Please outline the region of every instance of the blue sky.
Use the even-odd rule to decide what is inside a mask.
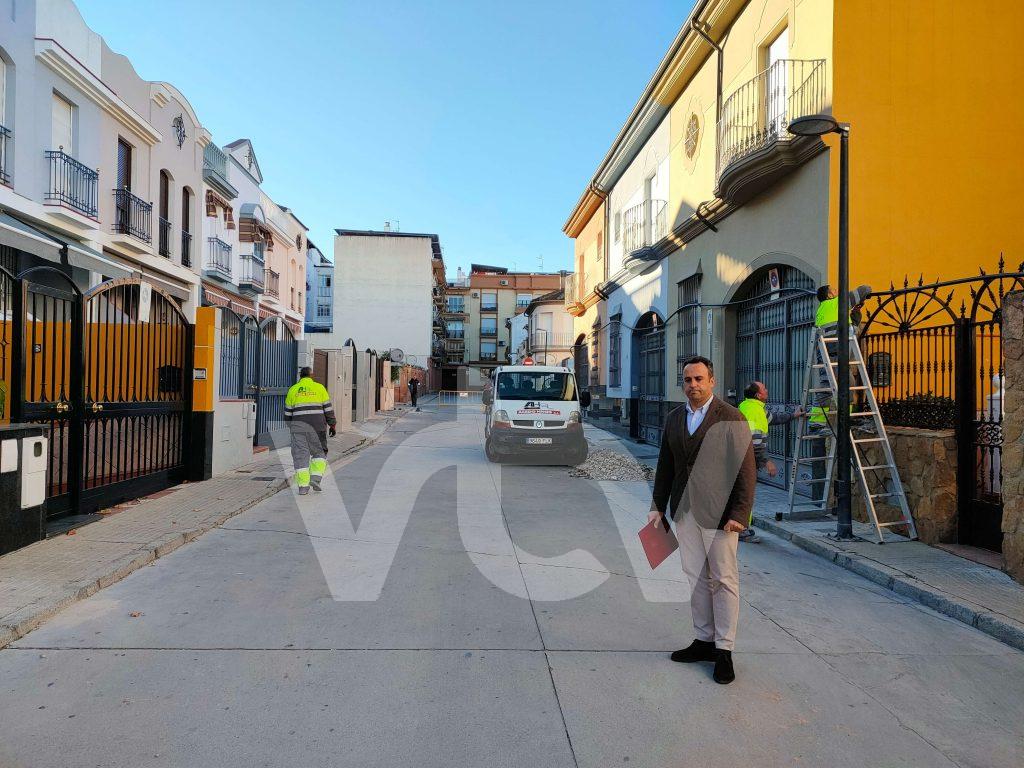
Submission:
[[[253,141],[269,195],[293,209],[328,256],[333,255],[333,228],[381,229],[385,220],[400,220],[401,230],[439,233],[449,274],[474,262],[537,270],[541,254],[545,271],[571,267],[571,242],[560,229],[691,7],[687,0],[557,0],[521,2],[435,0],[431,2],[297,2],[188,0],[139,4],[138,0],[77,0],[85,20],[115,50],[128,56],[144,79],[171,81],[184,93],[219,145],[246,136]]]

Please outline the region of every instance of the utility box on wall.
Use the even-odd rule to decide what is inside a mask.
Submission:
[[[4,554],[45,538],[47,474],[49,451],[48,439],[49,427],[33,424],[0,425],[0,554]]]

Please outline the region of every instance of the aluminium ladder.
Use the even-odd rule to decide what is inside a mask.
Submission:
[[[882,528],[906,525],[910,539],[917,539],[917,533],[881,415],[870,383],[870,379],[856,336],[850,335],[850,372],[856,373],[858,381],[850,386],[851,392],[863,392],[863,410],[851,410],[851,419],[871,418],[871,426],[859,435],[851,430],[850,446],[852,469],[865,501],[869,517],[876,530],[879,543],[884,543]],[[795,449],[789,484],[789,519],[818,517],[829,512],[828,501],[834,478],[836,461],[835,419],[829,412],[824,427],[811,428],[807,417],[797,420]],[[809,348],[801,407],[808,414],[821,393],[829,393],[829,405],[837,403],[838,387],[836,368],[839,362],[832,360],[828,346],[836,346],[837,338],[823,336],[822,329],[816,327]],[[795,491],[799,465],[825,464],[824,477],[804,481],[811,486],[821,485],[820,500],[800,501]],[[900,520],[879,523],[875,505],[879,499],[891,499],[891,504],[900,510]],[[882,448],[883,464],[870,464],[864,452],[871,444]],[[807,456],[804,447],[826,442],[826,450],[816,452],[825,455]],[[868,481],[867,472],[872,472],[882,491],[873,493]],[[825,370],[829,387],[821,387],[819,371]]]

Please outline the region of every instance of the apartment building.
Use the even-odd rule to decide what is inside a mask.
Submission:
[[[305,334],[330,333],[333,327],[333,289],[334,265],[315,245],[311,240],[307,240],[306,257],[306,280]]]
[[[472,263],[469,275],[459,274],[456,280],[448,283],[445,316],[448,323],[448,349],[445,380],[452,388],[477,387],[489,376],[495,367],[510,362],[512,353],[506,322],[516,315],[523,313],[535,298],[562,288],[563,273],[543,273],[509,272],[508,268]]]
[[[528,304],[523,313],[527,320],[525,339],[525,351],[537,364],[573,366],[576,340],[574,332],[574,318],[565,308],[564,287],[535,298]],[[587,387],[587,378],[577,379],[583,387]]]
[[[304,332],[308,230],[289,209],[274,202],[261,188],[264,177],[251,140],[239,139],[220,148],[211,143],[206,147],[204,155],[204,179],[203,259],[197,266],[203,277],[203,304],[229,308],[238,315],[263,321],[274,317],[281,318],[295,338],[301,338]]]

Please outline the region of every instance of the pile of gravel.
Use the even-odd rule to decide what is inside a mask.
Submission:
[[[654,469],[638,462],[632,456],[606,449],[598,448],[591,448],[587,460],[578,466],[569,470],[570,476],[587,478],[595,480],[628,481],[652,481],[654,477]]]

